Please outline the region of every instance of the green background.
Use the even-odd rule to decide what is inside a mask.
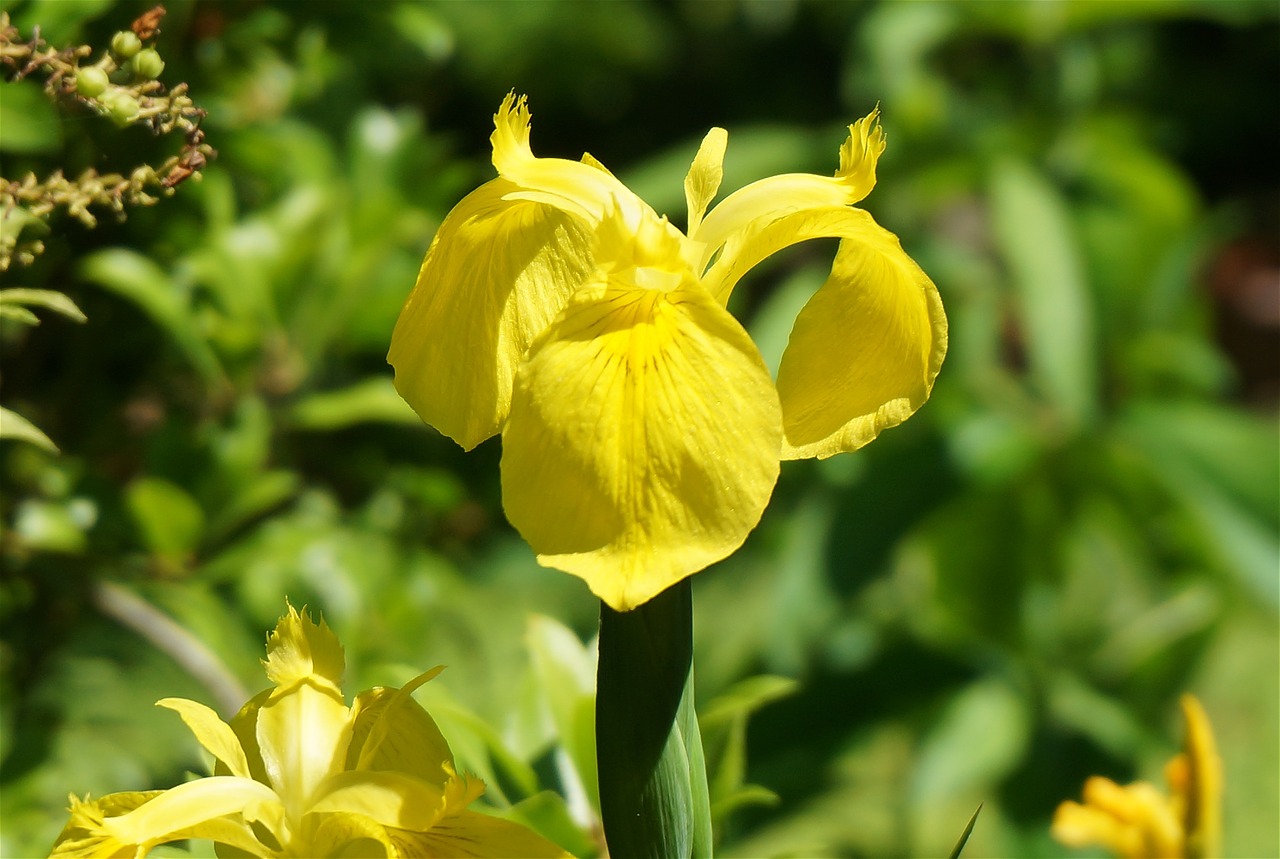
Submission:
[[[590,641],[599,607],[579,580],[540,567],[501,515],[496,439],[468,454],[420,423],[394,395],[385,358],[391,327],[437,225],[460,196],[487,179],[490,118],[508,90],[529,94],[537,155],[596,156],[657,209],[683,220],[682,177],[707,127],[729,129],[725,190],[777,172],[833,172],[846,125],[880,104],[889,142],[867,207],[937,282],[951,322],[951,350],[928,405],[859,454],[785,465],[770,508],[743,550],[695,579],[697,681],[722,856],[891,856],[945,854],[980,801],[985,803],[966,856],[1064,856],[1047,834],[1051,812],[1092,774],[1156,780],[1179,742],[1178,694],[1197,693],[1216,725],[1227,769],[1226,848],[1230,856],[1280,856],[1280,639],[1278,633],[1280,314],[1280,8],[1273,2],[233,2],[173,1],[158,41],[166,83],[188,82],[217,155],[200,183],[94,230],[55,216],[43,256],[2,283],[67,291],[89,320],[0,327],[4,403],[46,430],[63,452],[0,442],[0,855],[40,855],[60,829],[67,794],[170,786],[205,765],[179,720],[151,704],[177,694],[227,708],[265,685],[258,658],[286,597],[322,612],[347,645],[349,693],[449,665],[421,694],[466,766],[486,778],[491,807],[530,822],[577,853],[594,856]],[[23,84],[0,84],[0,174],[131,168],[177,147],[67,105],[52,111]],[[795,313],[823,278],[835,247],[819,241],[778,256],[743,282],[733,306],[775,367]],[[25,34],[101,48],[150,4],[91,0],[3,2]]]

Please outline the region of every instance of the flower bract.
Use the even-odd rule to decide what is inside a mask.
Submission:
[[[50,853],[55,857],[143,857],[158,845],[189,839],[212,839],[221,857],[557,857],[569,855],[523,826],[467,809],[484,790],[483,783],[457,774],[449,747],[430,715],[412,697],[411,692],[443,669],[430,670],[399,689],[377,687],[358,694],[348,707],[340,687],[345,658],[339,641],[329,628],[290,607],[267,642],[266,672],[273,685],[249,701],[228,724],[203,704],[175,697],[157,703],[176,712],[215,761],[215,774],[164,790],[115,793],[96,800],[70,798],[70,818]]]
[[[871,191],[884,141],[876,111],[850,126],[834,176],[788,173],[753,182],[711,205],[719,190],[728,133],[714,128],[705,137],[685,180],[687,219],[682,233],[587,154],[579,161],[533,156],[527,102],[512,95],[499,107],[491,140],[497,176],[465,197],[441,223],[395,328],[388,357],[400,395],[430,424],[468,449],[499,433],[503,438],[502,483],[506,515],[546,565],[577,574],[612,608],[626,611],[737,549],[760,519],[784,459],[828,456],[857,449],[910,416],[927,399],[947,348],[946,320],[935,285],[889,233],[854,205]],[[840,239],[831,274],[798,315],[775,382],[746,330],[725,307],[736,285],[753,267],[783,248],[817,237]]]

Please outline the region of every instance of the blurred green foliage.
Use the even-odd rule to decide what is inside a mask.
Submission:
[[[501,517],[496,440],[467,455],[422,425],[393,393],[384,357],[391,327],[437,224],[460,196],[487,177],[488,118],[510,88],[530,94],[538,154],[576,157],[587,148],[661,211],[680,215],[683,173],[707,126],[730,129],[725,187],[780,171],[833,171],[842,127],[880,102],[890,143],[868,208],[939,283],[951,322],[952,349],[930,404],[860,454],[785,466],[772,506],[743,551],[695,580],[699,696],[721,852],[728,856],[890,856],[946,853],[982,801],[966,856],[1061,855],[1046,833],[1049,814],[1092,773],[1153,779],[1177,742],[1176,695],[1199,694],[1219,732],[1227,769],[1226,850],[1236,856],[1278,855],[1280,454],[1276,425],[1278,349],[1280,12],[1272,1],[1031,2],[295,3],[172,1],[158,42],[168,82],[188,81],[219,158],[172,199],[95,230],[55,220],[42,258],[6,274],[4,286],[64,290],[85,313],[83,326],[50,316],[36,329],[0,320],[5,402],[47,432],[63,452],[4,442],[0,592],[0,855],[39,855],[58,831],[66,794],[166,786],[203,766],[180,721],[150,706],[161,696],[186,696],[228,708],[240,684],[255,692],[262,641],[288,598],[322,611],[347,646],[350,688],[399,683],[438,662],[450,668],[420,693],[464,765],[488,781],[487,801],[583,855],[596,855],[591,647],[598,608],[577,580],[540,568]],[[76,111],[57,112],[1,83],[3,175],[106,164],[164,144]],[[831,247],[786,254],[734,297],[775,367],[795,311],[823,278]],[[102,44],[148,6],[122,0],[5,0],[16,24],[53,42]],[[213,654],[213,674],[192,669],[191,648]],[[120,610],[119,589],[144,601],[141,615]]]

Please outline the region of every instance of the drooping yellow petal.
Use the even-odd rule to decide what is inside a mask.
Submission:
[[[239,740],[229,725],[221,720],[211,708],[197,702],[180,698],[168,698],[158,701],[157,705],[177,712],[202,746],[235,777],[252,778],[244,751]]]
[[[784,174],[766,178],[750,184],[729,195],[708,214],[696,231],[691,228],[689,237],[705,246],[702,266],[710,261],[711,256],[735,234],[747,229],[753,224],[765,224],[780,217],[802,210],[849,206],[864,198],[874,186],[876,163],[885,146],[884,135],[878,124],[879,108],[849,127],[849,134],[840,150],[840,163],[834,178],[812,174]]]
[[[508,414],[514,372],[534,338],[541,334],[592,269],[591,239],[586,223],[560,210],[540,203],[506,199],[518,186],[504,178],[486,183],[461,201],[441,225],[394,329],[387,361],[395,367],[395,388],[424,421],[469,450],[499,431]],[[593,167],[579,165],[583,170],[606,175]]]
[[[503,435],[502,484],[506,514],[545,564],[583,577],[595,593],[617,610],[630,609],[738,548],[759,519],[777,478],[781,423],[776,395],[758,352],[737,321],[692,282],[672,291],[601,284],[582,288],[546,334],[534,346],[517,376],[511,414]]]
[[[544,203],[571,214],[593,226],[612,208],[618,208],[632,224],[650,209],[608,171],[600,168],[594,158],[586,157],[582,163],[558,158],[540,158],[533,155],[530,145],[530,115],[525,96],[516,96],[514,92],[507,95],[494,118],[495,129],[491,137],[493,152],[492,161],[500,176],[515,185],[507,192],[506,199]]]
[[[727,131],[717,127],[710,130],[704,138],[685,178],[684,185],[688,215],[687,234],[693,235],[700,225],[707,208],[716,195],[723,177],[723,160],[727,145]]]
[[[73,794],[69,796],[69,819],[56,840],[50,854],[51,859],[62,859],[100,857],[104,859],[133,859],[139,845],[123,843],[103,830],[102,825],[105,817],[123,815],[160,795],[162,790],[111,793],[98,800],[80,799]]]
[[[528,859],[571,859],[571,854],[520,824],[471,811],[464,812],[443,818],[427,831],[389,830],[389,835],[397,847],[401,856],[428,859],[507,859],[512,856]]]
[[[103,833],[121,844],[141,845],[143,854],[153,846],[179,839],[215,837],[227,844],[237,828],[243,833],[239,840],[243,843],[251,843],[260,849],[260,845],[245,821],[259,821],[275,832],[284,813],[278,798],[267,786],[249,779],[225,776],[198,779],[161,792],[120,816],[103,816],[100,828]],[[227,816],[243,816],[230,821],[226,820]]]
[[[928,397],[947,350],[947,322],[933,281],[902,250],[896,236],[878,226],[868,214],[854,208],[790,215],[753,234],[766,249],[786,239],[810,238],[816,229],[842,238],[829,278],[798,314],[780,365],[777,384],[783,410],[784,458],[826,457],[859,448],[874,439],[880,431],[905,421]]]
[[[345,665],[342,647],[337,637],[322,619],[318,624],[305,613],[288,604],[287,614],[281,617],[276,628],[268,637],[265,665],[267,676],[276,686],[287,686],[301,679],[317,676],[325,679],[336,688],[340,684]]]
[[[207,839],[234,847],[250,856],[268,855],[268,848],[261,843],[241,815],[233,814],[202,821],[189,827],[177,829],[149,844],[124,843],[103,828],[104,820],[125,815],[164,793],[164,790],[113,793],[93,802],[70,797],[70,819],[56,840],[50,855],[53,859],[132,859],[154,845],[196,838]]]
[[[434,720],[411,696],[412,689],[442,670],[438,668],[418,677],[400,690],[376,687],[358,695],[353,706],[353,728],[346,769],[399,770],[443,788],[451,770],[446,768],[454,762],[450,749]]]

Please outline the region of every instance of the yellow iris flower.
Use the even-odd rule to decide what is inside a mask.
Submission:
[[[1172,793],[1166,796],[1149,782],[1137,782],[1123,787],[1102,776],[1089,777],[1083,788],[1083,803],[1066,801],[1056,809],[1051,832],[1059,842],[1072,847],[1101,846],[1126,859],[1212,859],[1221,855],[1221,797],[1223,786],[1222,768],[1211,726],[1200,702],[1190,694],[1182,696],[1181,706],[1186,724],[1185,750],[1168,762],[1164,772]]]
[[[909,417],[927,398],[946,351],[947,325],[936,287],[889,233],[854,205],[871,190],[884,141],[876,111],[849,127],[834,177],[788,173],[746,185],[708,210],[720,186],[727,133],[718,127],[707,134],[686,177],[687,231],[682,234],[588,154],[579,162],[532,155],[527,102],[510,94],[494,117],[493,162],[499,175],[465,197],[442,222],[395,328],[388,357],[400,395],[430,424],[468,449],[501,431],[503,499],[507,517],[538,554],[539,563],[577,574],[615,610],[628,610],[737,549],[758,522],[775,484],[781,459],[824,457],[858,448]],[[798,315],[774,383],[749,335],[725,308],[736,283],[758,262],[793,243],[822,236],[841,239],[830,276]]]
[[[360,693],[348,708],[339,685],[345,662],[340,642],[329,628],[290,607],[267,642],[266,673],[275,686],[252,698],[228,724],[202,704],[184,699],[163,699],[158,705],[176,711],[216,762],[215,774],[166,790],[115,793],[94,801],[71,798],[70,819],[54,846],[52,857],[143,857],[156,845],[193,838],[215,840],[219,856],[288,857],[374,856],[397,857],[561,857],[569,854],[518,824],[466,810],[484,790],[484,783],[457,775],[449,747],[429,714],[410,696],[413,690],[440,672],[440,666],[419,676],[401,689],[376,688]]]

